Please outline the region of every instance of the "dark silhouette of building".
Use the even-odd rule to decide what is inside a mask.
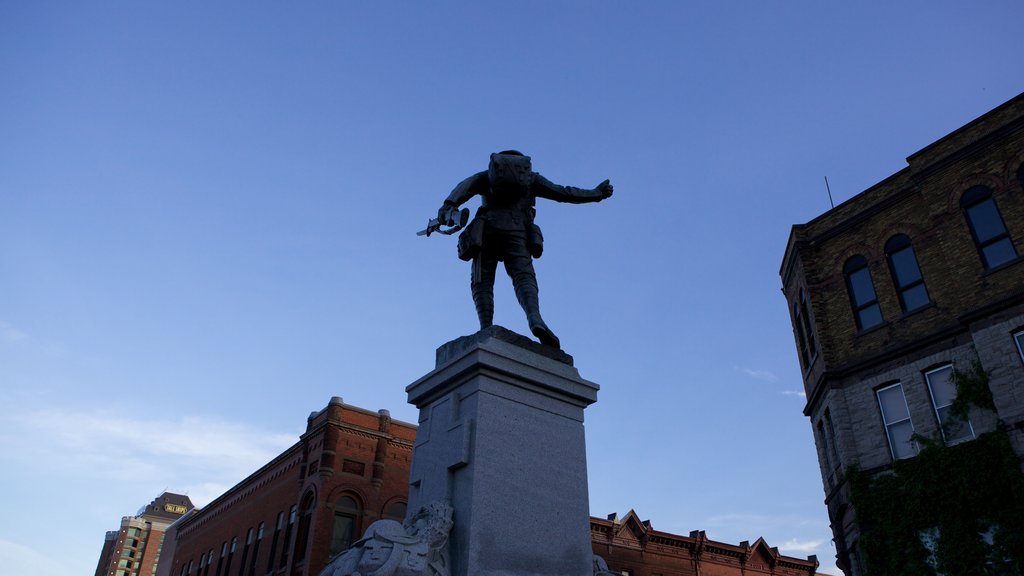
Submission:
[[[401,520],[405,517],[412,449],[417,427],[391,419],[387,411],[372,412],[345,404],[337,396],[322,410],[309,415],[307,429],[296,444],[200,510],[176,522],[168,532],[167,551],[173,549],[173,556],[161,565],[160,576],[316,576],[332,557],[349,547],[373,521],[382,518]],[[631,512],[623,519],[590,519],[594,552],[604,557],[615,572],[635,576],[707,574],[722,575],[759,574],[783,576],[813,575],[818,564],[816,558],[799,559],[781,555],[761,541],[731,545],[709,540],[701,531],[682,536],[659,532]]]
[[[161,557],[168,559],[163,549],[167,528],[174,522],[192,510],[193,506],[188,496],[164,492],[142,509],[137,515],[122,518],[120,530],[107,532],[96,570],[94,576],[153,576],[159,568]]]
[[[898,473],[901,466],[912,464],[922,448],[962,446],[966,455],[973,441],[986,433],[1003,435],[1018,460],[1024,455],[1024,223],[1024,95],[1020,95],[908,157],[907,167],[807,223],[793,226],[780,273],[790,312],[807,400],[804,412],[811,420],[840,568],[850,576],[864,573],[863,526],[851,497],[850,470],[867,479]],[[971,374],[987,379],[988,400],[972,401],[966,413],[957,413],[958,384]],[[912,537],[923,548],[906,554],[933,554],[938,527],[925,527]],[[978,519],[977,538],[986,539],[984,519]],[[977,470],[979,478],[993,471]]]

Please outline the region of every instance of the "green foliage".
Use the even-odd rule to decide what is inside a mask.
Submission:
[[[1024,475],[1006,434],[992,431],[973,440],[950,447],[928,442],[915,459],[895,461],[892,472],[871,477],[854,468],[847,470],[853,504],[861,527],[860,545],[869,576],[929,576],[934,574],[928,560],[928,552],[920,541],[920,532],[938,528],[936,558],[938,571],[948,576],[965,575],[1019,574],[1024,564]],[[981,536],[990,529],[994,535],[994,544],[988,545]]]
[[[952,379],[956,387],[956,397],[950,408],[950,413],[955,417],[963,420],[967,419],[969,407],[973,405],[985,409],[994,411],[995,407],[989,384],[989,375],[981,365],[977,357],[975,356],[969,369],[962,371],[954,368]]]

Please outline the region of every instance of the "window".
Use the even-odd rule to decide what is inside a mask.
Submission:
[[[824,424],[824,420],[818,420],[817,429],[819,437],[819,441],[821,446],[825,461],[825,467],[826,473],[829,477],[831,485],[831,474],[834,469],[834,463],[832,460],[828,445],[828,439],[826,435]]]
[[[227,576],[230,572],[230,568],[232,563],[233,557],[237,547],[237,537],[233,537],[230,546],[225,564],[224,571],[225,576]]]
[[[259,552],[260,544],[262,540],[264,532],[265,525],[262,521],[258,527],[251,559],[251,563],[249,567],[249,576],[254,576],[256,571],[256,565]]]
[[[886,243],[885,250],[892,276],[903,312],[913,311],[928,305],[930,301],[910,238],[902,233],[893,237]]]
[[[798,344],[804,369],[809,368],[811,363],[816,357],[816,343],[814,335],[813,326],[808,311],[807,301],[805,292],[802,288],[799,293],[799,297],[798,301],[794,303],[794,311],[793,318],[798,337]]]
[[[874,288],[867,261],[864,256],[858,255],[849,259],[844,267],[844,273],[851,302],[858,329],[865,330],[881,324],[883,319]]]
[[[296,541],[296,546],[294,556],[296,563],[304,559],[307,546],[310,527],[316,503],[314,494],[310,491],[304,499],[302,507],[302,515],[299,523]]]
[[[838,470],[841,466],[841,462],[838,453],[838,449],[837,438],[831,415],[830,410],[826,409],[823,416],[824,424],[824,430],[827,441],[826,446],[831,460],[833,464],[833,471]]]
[[[1023,362],[1024,360],[1024,330],[1014,333],[1014,338],[1018,348],[1020,354]]]
[[[349,496],[342,496],[336,503],[330,551],[330,555],[334,556],[350,547],[357,528],[357,520],[362,513],[357,502]]]
[[[975,186],[966,192],[961,199],[961,206],[964,211],[974,240],[986,269],[990,269],[1015,259],[1017,255],[993,196],[991,189],[983,186]]]
[[[222,549],[221,549],[215,573],[215,576],[221,576],[224,560],[227,553],[227,543],[226,541],[222,543]]]
[[[297,517],[297,506],[293,505],[290,510],[288,520],[287,526],[285,530],[281,559],[279,567],[284,568],[287,564],[290,550],[291,538]]]
[[[407,511],[407,504],[404,502],[398,501],[387,505],[382,514],[383,518],[395,520],[399,522],[404,522]]]
[[[916,456],[917,448],[912,438],[914,430],[902,387],[899,383],[877,390],[877,396],[893,459],[902,459]]]
[[[239,570],[237,576],[245,576],[245,571],[247,566],[246,561],[248,557],[249,551],[253,541],[254,535],[254,530],[250,527],[247,532],[245,543],[241,557]]]
[[[925,376],[931,396],[937,419],[940,425],[943,437],[947,445],[975,438],[970,420],[957,418],[949,413],[951,406],[956,396],[956,388],[953,379],[953,365],[948,365],[937,369],[926,372]]]
[[[274,533],[272,538],[271,547],[267,568],[267,572],[272,572],[274,568],[274,563],[276,556],[277,546],[280,534],[281,531],[284,525],[284,513],[282,510],[277,516]]]

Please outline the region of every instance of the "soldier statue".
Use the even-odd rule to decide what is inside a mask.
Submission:
[[[518,300],[525,312],[531,332],[545,345],[560,348],[559,340],[543,320],[540,313],[537,281],[532,260],[541,256],[543,249],[543,239],[540,228],[534,223],[536,197],[542,197],[560,202],[577,203],[598,202],[613,195],[613,187],[607,179],[591,190],[557,185],[532,170],[531,159],[514,149],[491,154],[488,170],[470,176],[457,185],[438,211],[438,216],[422,234],[427,234],[443,225],[455,226],[448,233],[464,224],[469,211],[463,211],[462,224],[457,224],[460,215],[459,206],[477,194],[481,197],[481,204],[473,219],[459,236],[458,249],[460,260],[472,261],[471,289],[481,328],[491,327],[493,318],[493,288],[497,263],[503,261]]]

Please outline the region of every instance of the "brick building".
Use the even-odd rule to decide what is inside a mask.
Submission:
[[[818,563],[815,556],[802,559],[781,555],[777,548],[769,547],[761,537],[752,544],[748,540],[735,545],[709,540],[704,531],[692,531],[687,537],[655,530],[649,521],[641,521],[632,509],[622,520],[614,514],[605,519],[591,518],[590,523],[593,552],[606,560],[611,571],[629,576],[768,576],[815,576]]]
[[[792,229],[780,273],[790,312],[807,401],[804,413],[811,419],[839,565],[848,576],[865,573],[864,524],[856,509],[856,494],[872,495],[869,488],[857,493],[847,470],[870,487],[882,476],[892,487],[926,464],[923,449],[966,458],[991,441],[1007,446],[1012,468],[1024,455],[1024,164],[1024,95],[1020,95],[908,157],[907,167],[815,219]],[[951,522],[947,517],[933,526],[906,526],[913,531],[904,552],[936,569],[936,540]],[[962,551],[980,537],[985,547],[999,541],[999,524],[990,518],[960,518],[971,525],[957,545]],[[951,494],[942,506],[976,506]],[[975,470],[967,485],[993,474],[994,470]],[[917,494],[918,486],[899,484],[906,495]],[[930,505],[939,506],[938,494]]]
[[[168,549],[174,556],[161,566],[160,576],[317,576],[332,556],[347,548],[375,520],[386,517],[401,521],[405,518],[410,465],[416,426],[390,419],[387,411],[372,412],[345,404],[337,396],[322,410],[309,415],[306,431],[297,443],[205,507],[175,523],[168,532]],[[818,564],[816,558],[799,559],[780,555],[761,540],[736,546],[708,540],[703,532],[682,536],[659,532],[630,512],[621,522],[616,518],[590,520],[594,551],[606,559],[614,571],[632,576],[687,575],[721,576],[747,574],[787,576],[813,575]]]
[[[133,516],[122,518],[120,530],[107,532],[94,576],[153,576],[159,568],[161,557],[168,558],[163,549],[166,531],[170,525],[194,508],[188,496],[164,492]]]
[[[371,412],[346,404],[336,396],[325,408],[308,416],[306,431],[298,442],[195,514],[174,525],[175,554],[165,574],[173,576],[317,575],[332,555],[348,547],[370,523],[381,518],[405,519],[408,477],[416,426],[391,419],[387,411]]]

